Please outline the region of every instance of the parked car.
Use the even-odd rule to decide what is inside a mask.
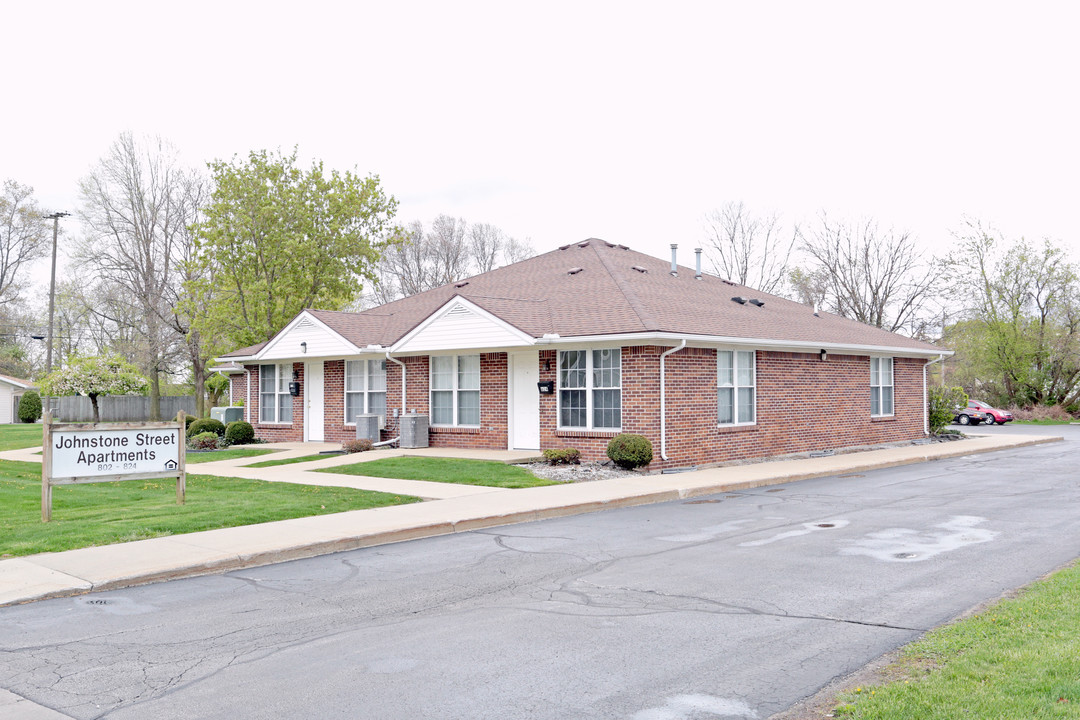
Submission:
[[[954,422],[963,425],[977,425],[987,420],[988,416],[981,410],[977,408],[972,408],[970,404],[966,407],[956,407],[954,410]]]
[[[987,425],[1002,424],[1012,421],[1014,418],[1012,414],[1006,411],[995,408],[985,402],[969,400],[968,405],[968,409],[977,410],[987,415],[984,421]]]

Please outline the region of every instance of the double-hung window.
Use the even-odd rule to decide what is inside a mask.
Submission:
[[[894,398],[893,357],[870,357],[871,416],[892,416],[894,412]]]
[[[718,425],[734,425],[753,424],[756,420],[756,382],[755,351],[717,350],[717,389]]]
[[[462,355],[460,356],[432,356],[430,365],[431,411],[431,421],[433,425],[456,426],[480,426],[480,355]]]
[[[619,429],[621,425],[621,348],[612,349],[565,351],[559,352],[559,426],[565,428],[598,429]]]
[[[359,414],[379,414],[385,421],[386,411],[386,359],[380,359],[345,361],[345,424],[355,424]]]
[[[292,397],[289,391],[292,367],[291,363],[260,365],[260,423],[292,423]]]

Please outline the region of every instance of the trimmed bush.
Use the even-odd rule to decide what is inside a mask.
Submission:
[[[186,431],[197,418],[194,416],[186,413],[185,418],[185,429]]]
[[[38,393],[32,390],[24,393],[20,399],[17,410],[18,419],[24,423],[33,423],[40,419],[42,415],[42,404]]]
[[[232,421],[226,427],[224,437],[227,443],[231,445],[241,445],[251,443],[254,439],[254,431],[252,425],[245,421]]]
[[[632,434],[620,434],[611,439],[607,447],[607,456],[618,466],[625,469],[632,469],[647,465],[653,460],[653,451],[650,441],[642,435]]]
[[[373,445],[371,441],[365,438],[344,441],[341,448],[347,453],[355,453],[369,451],[373,449]]]
[[[543,456],[546,462],[551,465],[572,464],[580,464],[580,451],[574,448],[567,448],[565,449],[547,449],[542,452]]]
[[[225,432],[225,426],[221,421],[211,418],[200,418],[191,423],[187,428],[187,434],[189,438],[207,432],[212,432],[219,437],[223,436]]]
[[[193,450],[213,450],[218,448],[219,440],[219,436],[215,433],[211,431],[194,434],[188,441],[188,447]]]

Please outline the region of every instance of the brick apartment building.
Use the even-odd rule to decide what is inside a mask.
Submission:
[[[644,434],[654,444],[654,468],[689,466],[746,458],[918,438],[926,435],[926,365],[949,353],[938,347],[807,307],[603,241],[593,239],[359,313],[305,310],[269,342],[232,352],[219,360],[233,364],[232,399],[244,399],[245,416],[264,440],[342,441],[356,436],[356,415],[373,412],[383,418],[382,440],[396,438],[402,412],[428,415],[431,446],[506,449],[578,448],[587,459],[603,459],[608,439],[621,432]]]

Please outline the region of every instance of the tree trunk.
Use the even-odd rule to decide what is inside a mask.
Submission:
[[[89,396],[92,404],[93,416],[93,421],[95,424],[100,422],[100,418],[98,400],[98,393],[90,393]]]
[[[160,421],[161,417],[160,404],[160,370],[155,366],[150,374],[151,385],[150,390],[150,421]]]

